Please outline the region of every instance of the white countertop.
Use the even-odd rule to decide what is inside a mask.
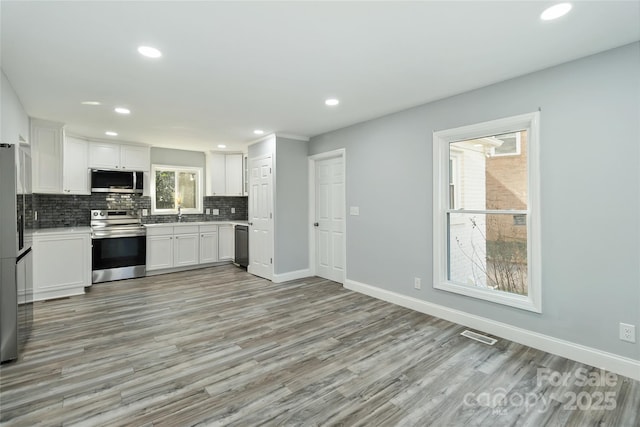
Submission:
[[[149,228],[164,227],[170,227],[210,225],[248,225],[248,220],[221,220],[219,221],[201,221],[165,223],[145,224],[144,225]],[[79,227],[59,227],[53,228],[33,229],[33,235],[75,234],[91,234],[91,226],[81,226]]]
[[[149,228],[163,227],[190,226],[194,225],[198,226],[203,225],[224,225],[228,224],[235,225],[248,225],[248,220],[221,220],[217,221],[189,221],[179,222],[165,223],[143,224]]]
[[[33,235],[42,235],[65,234],[90,234],[92,229],[88,226],[82,226],[80,227],[63,227],[49,228],[37,229],[33,230]]]

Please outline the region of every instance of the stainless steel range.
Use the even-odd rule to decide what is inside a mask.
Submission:
[[[135,212],[127,211],[91,210],[92,248],[92,283],[96,283],[145,276],[146,270],[146,230],[139,216]]]

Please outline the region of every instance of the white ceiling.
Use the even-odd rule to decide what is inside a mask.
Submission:
[[[221,143],[235,150],[256,139],[253,129],[307,137],[524,74],[632,42],[640,39],[640,1],[576,1],[570,14],[556,21],[542,22],[539,13],[554,2],[540,1],[309,2],[117,1],[1,1],[1,65],[30,116],[64,122],[69,132],[103,139],[105,130],[119,131],[117,139],[185,149],[211,150]],[[162,49],[163,57],[154,61],[140,56],[135,49],[143,43]],[[115,105],[129,107],[133,114],[123,117],[112,112]],[[333,109],[324,105],[325,97],[337,96],[342,103]],[[100,100],[104,105],[92,108],[79,104],[88,100]]]

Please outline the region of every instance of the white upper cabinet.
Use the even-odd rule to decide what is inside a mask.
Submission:
[[[243,175],[242,180],[243,178],[243,194],[244,196],[248,196],[249,183],[248,162],[248,154],[244,152],[243,157],[243,167],[242,171]]]
[[[150,147],[142,145],[124,144],[105,142],[95,142],[76,137],[66,136],[63,124],[39,119],[30,118],[30,137],[32,160],[32,193],[69,194],[77,194],[86,195],[90,194],[90,168],[132,170],[148,172],[150,168]]]
[[[89,166],[93,168],[120,169],[120,145],[112,143],[95,142],[91,141],[89,148]]]
[[[87,140],[66,136],[64,140],[63,161],[63,193],[68,194],[77,194],[90,195],[90,180],[88,164],[88,159],[89,153],[88,148],[89,144]]]
[[[126,145],[121,145],[120,150],[120,164],[122,169],[140,171],[150,171],[150,149],[148,146]]]
[[[33,193],[62,193],[64,125],[60,123],[53,122],[37,119],[31,119],[30,124],[30,137],[32,149],[32,156],[33,178],[32,189]]]
[[[207,166],[211,171],[211,179],[209,182],[212,196],[226,195],[226,177],[225,173],[226,167],[226,155],[218,153],[211,153],[210,161]]]
[[[243,182],[243,154],[228,154],[216,152],[207,153],[207,177],[206,196],[240,196],[244,195]]]
[[[226,178],[226,191],[227,195],[235,195],[240,196],[244,195],[243,186],[243,154],[228,154],[225,159],[226,160],[225,164],[226,168],[225,172]]]
[[[147,146],[143,146],[113,143],[103,142],[91,142],[89,148],[89,164],[91,168],[118,169],[142,171],[146,172],[150,170],[150,148]]]

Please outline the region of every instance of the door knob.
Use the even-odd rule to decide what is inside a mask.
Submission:
[[[316,221],[313,225],[315,226],[313,227],[318,227],[319,225],[318,221],[317,223]]]

